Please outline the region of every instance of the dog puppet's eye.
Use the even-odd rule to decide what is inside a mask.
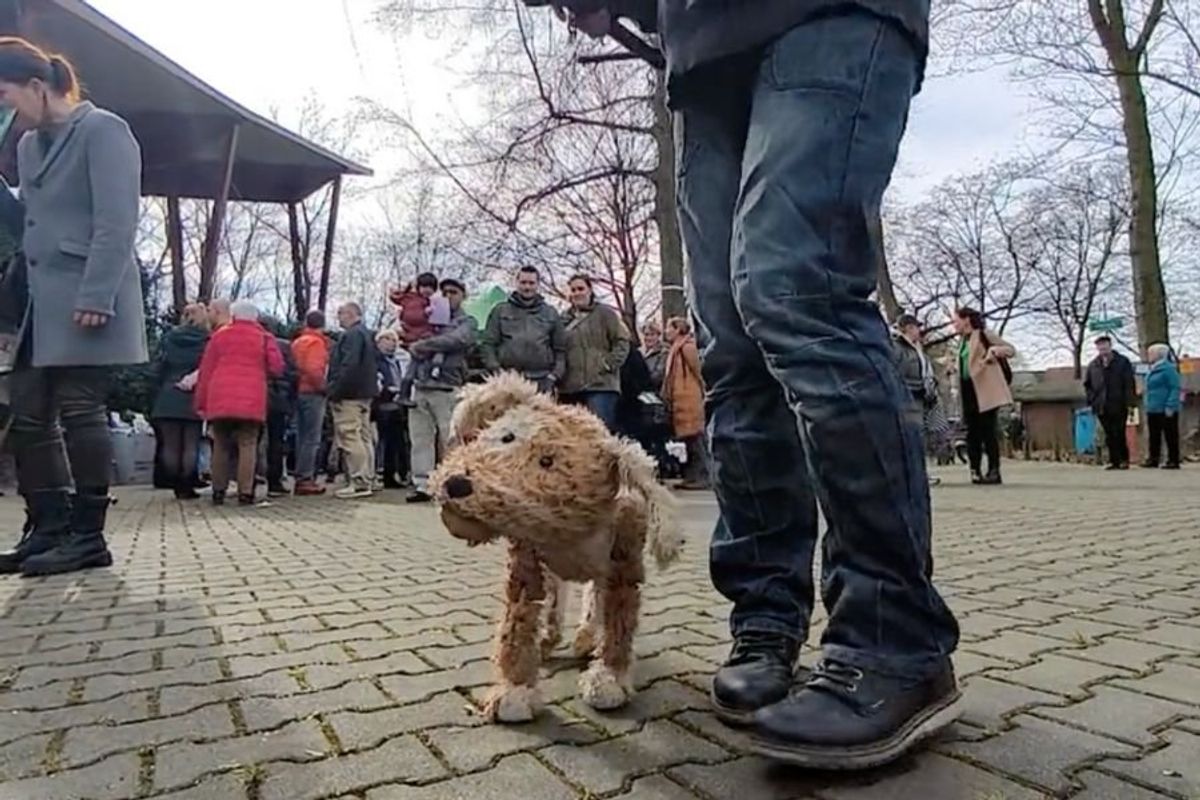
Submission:
[[[511,432],[507,432],[502,435],[501,440],[500,438],[501,443],[508,444],[514,442],[516,438],[515,434]]]
[[[552,467],[554,463],[554,457],[547,455],[545,455],[540,458],[539,463],[542,468],[548,469]]]

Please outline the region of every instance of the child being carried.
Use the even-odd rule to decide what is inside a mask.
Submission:
[[[397,314],[402,345],[407,349],[416,342],[433,337],[449,326],[451,313],[448,301],[438,293],[438,279],[436,275],[427,272],[419,275],[414,283],[392,293],[390,299],[398,307]],[[412,391],[418,365],[418,359],[412,359],[403,377],[400,389],[400,401],[412,405]],[[440,377],[444,354],[436,353],[430,359],[431,370],[430,375],[434,380]]]

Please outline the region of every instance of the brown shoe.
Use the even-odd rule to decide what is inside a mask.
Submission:
[[[312,480],[305,480],[297,482],[294,488],[294,494],[297,496],[316,496],[325,494],[326,490],[325,486],[319,484]]]

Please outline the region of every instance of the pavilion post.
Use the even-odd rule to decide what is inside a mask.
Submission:
[[[211,302],[214,289],[220,238],[223,232],[228,200],[231,190],[241,124],[234,124],[230,130],[219,188],[213,203],[213,207],[202,251],[200,280],[198,298],[202,302]]]
[[[311,284],[307,268],[307,260],[302,252],[298,216],[298,204],[290,201],[287,206],[289,229],[289,237],[293,270],[293,298],[297,320],[303,320],[311,301]]]
[[[179,197],[171,194],[167,199],[167,228],[166,232],[171,263],[173,307],[177,318],[182,312],[187,303],[187,288],[184,267],[182,223]]]
[[[329,282],[338,217],[342,187],[342,175],[334,179],[328,219],[328,223],[320,279],[318,301],[318,309],[324,312],[327,306]]]

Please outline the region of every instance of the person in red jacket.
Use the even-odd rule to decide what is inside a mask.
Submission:
[[[232,322],[214,333],[204,351],[195,390],[195,407],[198,414],[210,423],[213,440],[212,469],[213,503],[223,505],[227,488],[231,448],[237,448],[237,471],[238,503],[251,506],[254,502],[254,479],[258,438],[268,412],[268,378],[282,376],[284,369],[284,361],[275,338],[260,325],[258,309],[249,301],[236,301],[231,308]]]

